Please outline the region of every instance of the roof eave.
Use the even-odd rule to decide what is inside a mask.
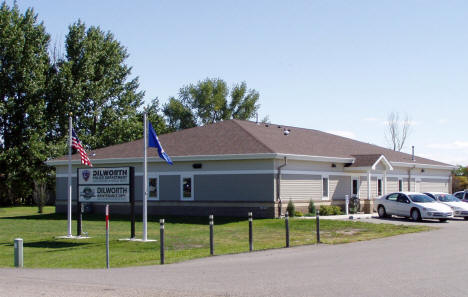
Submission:
[[[452,165],[439,165],[429,164],[417,163],[397,162],[391,162],[392,166],[396,167],[415,168],[435,169],[448,170],[452,170],[457,168],[456,166]]]
[[[271,159],[282,159],[286,157],[290,160],[298,160],[322,162],[341,163],[354,163],[354,158],[331,157],[288,154],[268,153],[259,153],[257,154],[236,154],[214,155],[202,155],[180,156],[171,156],[171,158],[174,162],[195,161],[227,160],[248,160]],[[131,163],[141,163],[145,159],[142,157],[136,157],[132,158],[117,158],[95,159],[90,160],[94,164],[108,164]],[[68,165],[68,160],[50,160],[45,163],[50,166],[59,166]],[[149,157],[147,161],[154,162],[166,162],[158,157]],[[80,160],[72,160],[72,164],[76,165],[80,165]]]

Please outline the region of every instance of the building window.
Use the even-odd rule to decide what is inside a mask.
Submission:
[[[327,177],[322,177],[322,185],[323,199],[328,199],[329,195],[329,178]]]
[[[157,177],[150,177],[148,180],[148,199],[151,200],[158,200],[159,198],[158,194],[159,190],[159,178]]]
[[[194,189],[193,184],[193,176],[182,176],[182,182],[181,180],[182,188],[182,200],[193,200],[193,193]]]
[[[381,196],[382,194],[382,179],[378,179],[377,182],[377,196]]]
[[[400,179],[398,181],[398,191],[401,192],[403,191],[403,181],[404,180]]]
[[[359,194],[359,179],[357,178],[353,178],[352,181],[352,195],[358,196]]]

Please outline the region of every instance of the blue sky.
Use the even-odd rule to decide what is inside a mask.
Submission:
[[[169,96],[176,96],[181,86],[208,78],[220,77],[231,85],[243,81],[250,87],[260,92],[260,118],[268,115],[271,122],[325,131],[388,147],[384,134],[386,118],[391,111],[407,114],[413,122],[405,151],[409,152],[413,144],[418,155],[453,164],[468,165],[468,1],[462,1],[197,1],[19,1],[19,8],[34,7],[55,42],[62,46],[69,25],[79,19],[90,25],[98,25],[104,30],[110,30],[129,51],[128,64],[133,67],[133,75],[139,77],[141,90],[145,91],[147,102],[157,96],[163,104]]]

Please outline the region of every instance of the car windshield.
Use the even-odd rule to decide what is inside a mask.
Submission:
[[[435,201],[433,199],[426,195],[418,194],[411,194],[413,195],[409,195],[410,199],[414,202],[423,203],[434,203]]]
[[[438,194],[436,195],[435,195],[439,201],[444,202],[460,202],[460,199],[459,199],[452,195],[448,194]]]

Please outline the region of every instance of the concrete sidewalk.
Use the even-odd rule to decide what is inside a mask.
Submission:
[[[341,215],[321,216],[320,215],[320,219],[335,220],[348,220],[365,219],[369,219],[373,218],[378,217],[378,214],[376,213],[373,213],[369,214],[357,214]],[[297,218],[306,219],[315,219],[315,217],[299,217]]]

